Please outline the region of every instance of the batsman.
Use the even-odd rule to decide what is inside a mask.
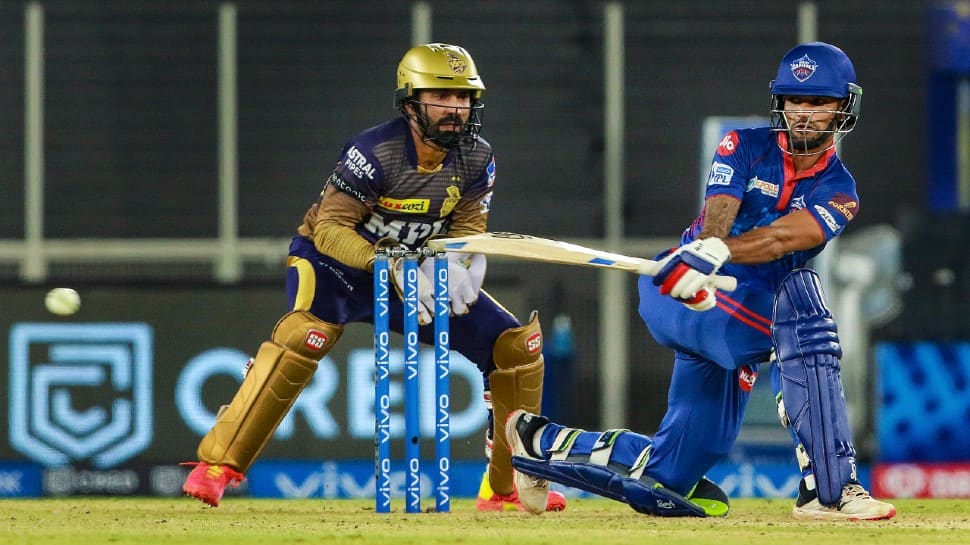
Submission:
[[[336,345],[347,322],[373,323],[373,265],[376,248],[388,246],[417,249],[432,237],[470,235],[485,232],[496,178],[496,164],[491,145],[481,137],[484,83],[470,54],[460,46],[432,42],[409,49],[398,65],[395,105],[401,115],[358,134],[346,143],[316,202],[309,208],[288,251],[286,291],[291,309],[275,325],[268,340],[261,344],[236,395],[222,410],[197,449],[198,460],[183,486],[185,493],[217,507],[227,486],[240,482],[324,357]],[[541,328],[536,311],[524,325],[481,288],[486,270],[485,256],[450,253],[448,266],[451,312],[450,346],[476,364],[483,376],[490,423],[485,444],[488,466],[481,483],[477,503],[479,511],[521,510],[505,433],[494,434],[493,422],[501,426],[513,410],[540,410],[544,371]],[[419,272],[419,340],[433,344],[433,262],[426,259]],[[403,312],[401,298],[391,298],[391,329],[401,333]],[[561,511],[567,505],[564,496],[553,492],[544,508]],[[391,267],[400,294],[403,259]]]
[[[518,477],[534,493],[522,498],[527,509],[537,513],[544,500],[541,491],[550,479],[629,503],[637,512],[668,516],[726,515],[729,497],[704,474],[729,453],[739,433],[748,399],[761,365],[768,364],[780,419],[793,438],[801,479],[792,513],[795,518],[823,520],[876,520],[894,517],[895,507],[872,498],[859,480],[840,374],[841,349],[836,324],[826,304],[817,275],[806,267],[830,240],[841,234],[860,209],[855,181],[836,153],[836,144],[857,125],[863,93],[848,55],[831,44],[815,42],[796,46],[784,56],[770,85],[770,126],[728,132],[715,151],[707,182],[704,209],[683,233],[680,247],[657,257],[662,266],[656,275],[639,277],[640,314],[656,341],[674,350],[675,359],[666,413],[653,437],[622,430],[592,432],[565,427],[524,411],[514,413],[506,425]],[[712,276],[720,272],[738,279],[737,290],[727,294],[712,287]]]

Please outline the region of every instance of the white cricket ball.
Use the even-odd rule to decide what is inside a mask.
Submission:
[[[56,315],[63,316],[71,315],[79,310],[81,303],[80,295],[74,289],[59,287],[50,290],[45,297],[45,305],[48,311]]]

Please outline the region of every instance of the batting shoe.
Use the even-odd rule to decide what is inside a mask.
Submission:
[[[808,490],[803,479],[800,485],[798,498],[792,512],[794,518],[812,520],[877,520],[890,519],[896,515],[896,510],[892,504],[873,499],[867,490],[858,483],[849,483],[843,487],[841,499],[837,505],[829,506],[822,505],[819,501],[815,490]]]
[[[703,476],[686,497],[688,501],[700,507],[704,510],[706,516],[713,517],[722,517],[727,515],[730,509],[730,503],[727,494],[716,483]]]
[[[512,455],[536,459],[542,459],[541,455],[534,450],[533,442],[536,434],[549,422],[548,418],[528,413],[522,409],[511,412],[505,424],[505,432]],[[526,474],[515,470],[514,477],[514,482],[520,503],[525,510],[535,514],[541,514],[547,509],[550,495],[549,481]]]
[[[226,487],[230,485],[235,487],[246,478],[243,474],[225,465],[211,465],[204,462],[188,462],[180,465],[194,466],[182,487],[185,493],[213,507],[217,507],[225,491]]]

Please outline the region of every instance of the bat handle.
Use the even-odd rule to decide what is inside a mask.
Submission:
[[[711,281],[711,285],[716,288],[726,291],[734,291],[737,287],[737,281],[735,277],[724,275],[715,275]],[[637,274],[653,276],[660,272],[661,267],[660,263],[653,260],[645,259],[638,265]]]
[[[715,275],[712,280],[712,285],[716,288],[725,291],[734,291],[737,287],[737,281],[735,277],[724,275]]]

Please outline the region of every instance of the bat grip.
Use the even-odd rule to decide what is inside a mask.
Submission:
[[[734,291],[737,287],[737,281],[735,277],[724,275],[715,275],[712,279],[712,285],[716,288],[725,291]]]

